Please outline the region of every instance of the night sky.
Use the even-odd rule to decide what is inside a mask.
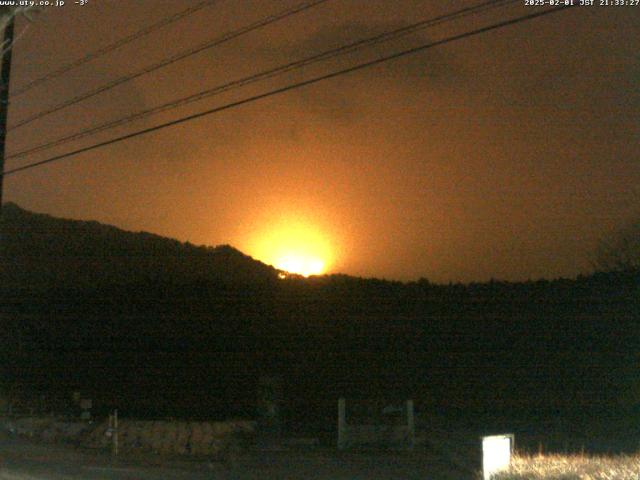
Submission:
[[[94,220],[134,231],[143,230],[197,244],[229,244],[267,263],[306,261],[323,263],[322,271],[405,280],[425,277],[434,282],[538,279],[588,273],[596,241],[640,215],[640,6],[573,8],[449,44],[6,177],[4,198],[30,210],[68,218]],[[181,61],[9,132],[8,154],[276,66],[391,29],[478,3],[469,1],[369,0],[330,0],[324,4]],[[290,0],[220,0],[196,13],[11,99],[9,124],[220,35],[297,4]],[[50,7],[31,21],[17,21],[11,87],[14,91],[33,79],[198,2],[182,0],[90,0],[86,6]],[[390,53],[542,9],[522,3],[466,18],[179,108],[26,158],[6,160],[6,170]]]

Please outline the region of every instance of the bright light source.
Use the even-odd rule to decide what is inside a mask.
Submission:
[[[311,275],[320,275],[324,270],[324,262],[320,259],[302,256],[303,255],[285,255],[276,262],[275,267],[286,272],[297,274],[307,277]]]
[[[326,236],[311,223],[303,220],[270,224],[268,230],[260,233],[252,246],[249,250],[252,256],[282,271],[285,279],[290,274],[300,275],[306,277],[313,275],[321,275],[329,269],[334,257],[331,243]]]
[[[483,470],[484,480],[490,480],[491,476],[508,468],[510,464],[514,441],[514,434],[506,434],[504,435],[496,435],[483,437],[482,441],[483,453]]]

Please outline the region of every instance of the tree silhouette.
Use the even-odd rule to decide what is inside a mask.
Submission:
[[[640,270],[640,218],[630,224],[614,233],[612,237],[600,241],[595,253],[594,265],[597,270],[604,271],[623,271]]]

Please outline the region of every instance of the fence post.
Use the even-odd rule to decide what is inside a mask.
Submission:
[[[119,410],[115,409],[114,414],[114,452],[115,456],[117,456],[119,452],[118,423],[118,411]]]
[[[409,449],[413,450],[415,443],[415,426],[414,405],[413,400],[410,399],[406,401],[407,419],[408,437],[409,445]]]
[[[346,412],[345,403],[346,403],[344,398],[339,398],[338,403],[338,449],[344,449],[346,442]]]

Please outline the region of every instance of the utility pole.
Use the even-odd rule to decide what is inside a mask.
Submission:
[[[9,18],[4,29],[4,41],[2,45],[3,54],[2,57],[0,77],[0,218],[2,214],[2,198],[4,175],[5,147],[7,132],[7,122],[9,103],[9,86],[11,65],[12,51],[14,32],[14,12],[8,12]]]

